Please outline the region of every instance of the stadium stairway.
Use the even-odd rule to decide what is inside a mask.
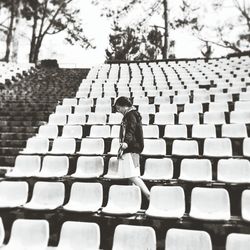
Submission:
[[[75,94],[80,84],[82,79],[86,77],[88,70],[82,69],[40,69],[32,72],[32,74],[4,86],[5,87],[0,93],[0,166],[13,166],[15,158],[20,150],[24,148],[28,138],[33,136],[37,132],[38,126],[47,121],[48,117],[54,110],[56,106],[63,98],[75,96]]]

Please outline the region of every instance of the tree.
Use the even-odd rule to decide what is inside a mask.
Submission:
[[[150,60],[156,59],[161,52],[162,48],[162,35],[160,31],[155,27],[146,34],[137,34],[133,28],[127,27],[123,30],[115,21],[112,29],[113,33],[109,35],[109,40],[110,48],[106,50],[106,57],[107,61],[115,61],[138,60],[143,60],[147,59]]]
[[[156,14],[159,15],[161,12],[162,14],[164,25],[162,26],[153,25],[159,29],[164,30],[162,37],[163,41],[162,44],[161,53],[164,60],[168,57],[169,45],[169,29],[175,29],[189,25],[197,20],[193,18],[189,18],[186,14],[181,20],[181,17],[175,18],[169,15],[171,11],[169,4],[169,0],[158,0],[146,1],[144,2],[140,0],[128,0],[120,6],[113,8],[110,4],[103,7],[102,11],[105,16],[109,18],[113,18],[117,23],[123,18],[128,16],[134,9],[139,8],[145,9],[145,14],[135,25],[134,29],[138,32],[145,33],[145,25],[148,31],[148,20]],[[188,0],[183,0],[180,6],[180,9],[185,8],[185,11],[190,8],[191,5],[188,4]],[[92,3],[96,5],[100,4],[100,1],[92,0]],[[197,8],[189,10],[189,13],[194,12],[198,9]],[[111,0],[106,0],[106,4],[109,1]]]
[[[245,50],[250,50],[250,5],[249,1],[241,0],[233,0],[229,1],[219,0],[215,0],[211,3],[213,4],[213,9],[217,14],[218,16],[223,17],[223,12],[227,9],[234,11],[234,16],[226,20],[222,23],[217,23],[215,27],[212,27],[208,24],[200,17],[199,20],[193,28],[194,35],[201,41],[205,43],[209,43],[223,48],[231,50],[238,53],[241,53]],[[212,33],[216,39],[212,39],[207,36],[208,32]],[[231,34],[238,34],[232,38]]]
[[[6,18],[4,20],[0,25],[0,29],[6,36],[6,46],[5,55],[3,59],[1,60],[8,62],[9,62],[10,54],[10,48],[13,37],[13,36],[15,29],[16,20],[18,19],[19,15],[20,0],[0,0],[2,1],[1,6],[1,8],[8,10],[9,14],[10,15]]]
[[[80,11],[79,9],[75,9],[70,5],[73,0],[24,0],[24,6],[22,10],[22,15],[26,20],[31,22],[32,28],[32,33],[30,45],[29,61],[33,63],[37,63],[41,47],[45,37],[48,35],[55,35],[65,30],[67,34],[66,41],[72,44],[76,42],[80,44],[83,47],[93,47],[91,43],[87,37],[83,33],[82,24],[78,17]]]

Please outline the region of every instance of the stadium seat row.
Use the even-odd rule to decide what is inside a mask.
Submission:
[[[57,182],[39,181],[34,184],[31,200],[27,200],[29,192],[28,183],[24,181],[2,181],[0,184],[0,208],[12,208],[19,207],[30,210],[53,210],[58,208],[69,211],[78,212],[96,212],[111,215],[132,215],[143,212],[147,216],[162,219],[162,218],[179,219],[191,218],[210,221],[227,221],[231,219],[230,202],[229,192],[225,188],[195,187],[192,189],[190,202],[191,206],[188,214],[186,214],[186,206],[184,189],[180,186],[153,186],[150,191],[150,200],[149,205],[145,212],[141,210],[142,200],[140,188],[138,186],[126,185],[110,185],[107,204],[103,207],[103,189],[101,183],[85,182],[74,182],[71,187],[69,199],[66,199],[65,186],[63,182]],[[241,195],[241,216],[244,221],[250,222],[249,203],[250,205],[250,190],[244,189]]]
[[[78,250],[80,245],[83,250],[100,250],[101,234],[100,228],[97,223],[88,222],[66,221],[61,225],[59,241],[57,246],[48,246],[50,237],[50,225],[48,221],[43,219],[18,219],[13,222],[9,242],[5,246],[3,242],[5,235],[2,219],[0,224],[1,242],[2,249],[47,249],[64,250],[69,249],[74,250]],[[117,250],[122,249],[127,250],[134,249],[141,250],[146,249],[157,250],[156,235],[155,231],[152,227],[146,226],[127,225],[121,224],[115,227],[112,250]],[[170,228],[167,232],[165,238],[165,250],[182,250],[192,246],[192,250],[212,250],[212,241],[210,235],[206,231],[185,229]],[[227,237],[225,250],[233,250],[237,249],[242,250],[247,250],[250,242],[250,234],[231,233]]]

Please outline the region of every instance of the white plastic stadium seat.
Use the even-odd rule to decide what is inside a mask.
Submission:
[[[64,138],[60,137],[55,139],[54,139],[51,151],[48,152],[51,154],[74,154],[75,152],[76,146],[76,142],[74,138]]]
[[[26,154],[43,154],[48,152],[49,144],[49,139],[47,138],[40,138],[32,137],[27,140],[26,147],[21,153]]]
[[[197,141],[193,140],[174,140],[172,146],[172,153],[173,155],[190,156],[195,155],[199,155],[199,150]]]
[[[75,138],[79,139],[82,138],[83,134],[83,130],[81,125],[66,125],[63,127],[62,136],[64,138]]]
[[[180,112],[179,115],[179,124],[188,124],[186,125],[199,124],[200,122],[199,113],[195,112]]]
[[[246,125],[244,124],[223,124],[222,127],[222,137],[237,138],[241,138],[248,137]]]
[[[30,250],[43,250],[47,248],[49,237],[49,225],[48,221],[44,220],[34,219],[18,219],[13,222],[13,223],[8,244],[2,248],[0,249],[11,250],[21,249]]]
[[[71,211],[84,212],[96,212],[101,208],[103,200],[103,189],[101,184],[99,183],[88,183],[74,182],[72,185],[71,189],[70,198],[67,204],[63,206],[63,209]]]
[[[173,113],[156,113],[155,116],[154,120],[154,124],[159,125],[175,124],[175,114]]]
[[[204,151],[203,155],[215,157],[230,156],[232,156],[232,146],[231,142],[229,138],[206,138],[204,141]]]
[[[145,213],[146,213],[147,216],[165,218],[180,218],[184,215],[185,211],[185,196],[183,188],[178,186],[153,186],[150,191],[150,201],[149,206]]]
[[[232,233],[231,233],[227,236],[225,250],[247,250],[249,249],[250,241],[250,234]]]
[[[143,137],[146,138],[159,138],[159,127],[156,125],[144,125],[142,126],[143,130]]]
[[[169,180],[169,179],[173,178],[173,164],[172,159],[168,158],[156,159],[158,158],[147,158],[145,162],[145,168],[144,173],[141,178],[145,180]]]
[[[181,125],[177,124],[175,125],[166,125],[165,128],[164,133],[164,137],[169,138],[187,138],[187,129],[186,125],[182,124]]]
[[[192,138],[216,138],[216,129],[214,124],[194,124],[192,127]]]
[[[28,198],[28,184],[27,182],[19,181],[3,181],[1,182],[0,183],[0,208],[10,208],[20,206],[26,203],[26,202]]]
[[[120,178],[118,174],[118,162],[117,157],[111,157],[109,160],[108,167],[108,171],[106,175],[104,175],[104,178],[113,179],[120,179]]]
[[[111,145],[111,146],[109,154],[116,155],[117,155],[119,149],[120,143],[118,138],[114,138],[113,140],[112,138]]]
[[[92,125],[90,129],[90,133],[89,137],[96,138],[105,138],[110,137],[110,126],[106,125]]]
[[[99,250],[100,244],[100,229],[98,225],[99,224],[89,222],[69,221],[65,221],[62,226],[60,236],[59,242],[57,247],[48,247],[47,250],[78,250],[80,245],[82,250]]]
[[[203,220],[212,220],[216,221],[221,220],[229,220],[230,218],[230,202],[229,195],[226,189],[220,188],[219,188],[194,187],[192,191],[191,196],[191,205],[190,214],[189,212],[190,217]]]
[[[18,155],[15,160],[15,165],[13,169],[5,174],[6,177],[30,177],[34,175],[40,171],[41,165],[41,160],[40,156],[34,155]]]
[[[198,181],[199,183],[200,181],[207,182],[212,181],[212,167],[211,162],[207,159],[183,159],[181,162],[180,171],[180,175],[178,179],[181,180],[194,182]]]
[[[40,181],[35,183],[31,200],[23,206],[24,208],[36,210],[53,210],[62,205],[64,201],[65,190],[64,185],[62,182],[40,182]]]
[[[89,113],[88,116],[87,124],[91,125],[106,124],[107,117],[106,114],[102,113]]]
[[[68,115],[68,123],[66,124],[71,125],[85,125],[86,121],[86,117],[85,115],[75,114],[72,114]]]
[[[248,222],[250,222],[250,190],[248,189],[247,189],[242,192],[241,201],[241,213],[242,219]]]
[[[83,138],[81,142],[81,147],[79,152],[78,152],[79,154],[88,155],[102,155],[104,152],[104,140],[101,138]]]
[[[162,155],[160,156],[166,155],[166,143],[164,139],[144,139],[144,148],[141,154],[146,155]]]
[[[204,121],[204,124],[224,124],[226,123],[225,118],[225,113],[220,111],[209,111],[205,112],[203,117]]]
[[[109,195],[107,204],[102,210],[103,213],[112,214],[134,214],[136,213],[140,210],[141,206],[141,192],[139,187],[137,186],[116,185],[112,185],[109,190]]]
[[[43,160],[41,171],[35,175],[37,177],[44,178],[61,177],[67,175],[69,168],[69,160],[67,156],[56,156],[46,155]]]
[[[217,180],[226,183],[250,183],[250,162],[246,159],[221,159],[218,161],[217,168]]]
[[[65,114],[58,114],[52,113],[54,114],[50,114],[48,122],[48,124],[59,125],[65,125],[67,122],[67,115]]]
[[[118,113],[110,113],[109,116],[108,123],[106,124],[114,125],[121,124],[123,116],[122,114]]]
[[[101,176],[103,174],[104,170],[104,161],[102,157],[100,156],[79,156],[77,160],[77,164],[75,173],[71,175],[72,177],[79,178],[97,178]]]
[[[112,250],[144,250],[148,249],[152,250],[156,250],[156,235],[154,229],[151,227],[146,226],[124,225],[122,224],[117,226],[115,230],[114,235]]]
[[[243,110],[245,111],[231,111],[230,114],[230,123],[250,123],[250,112],[247,110]]]
[[[165,243],[165,250],[186,250],[190,249],[195,250],[212,250],[212,243],[210,235],[207,232],[198,230],[181,229],[173,228],[172,228],[167,231]]]
[[[249,157],[250,155],[250,138],[244,138],[243,143],[243,155]]]
[[[58,135],[58,127],[57,125],[53,125],[48,124],[40,126],[38,132],[37,137],[42,137],[52,139],[56,138]]]

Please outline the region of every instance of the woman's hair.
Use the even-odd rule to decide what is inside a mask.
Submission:
[[[129,98],[122,96],[120,97],[118,97],[115,102],[114,106],[121,106],[125,107],[124,106],[128,107],[132,107],[132,103]]]

